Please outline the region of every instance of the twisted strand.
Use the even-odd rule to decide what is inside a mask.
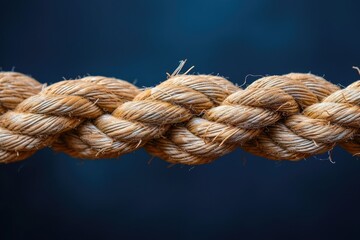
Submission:
[[[27,75],[11,72],[0,72],[0,163],[7,163],[23,160],[38,150],[47,146],[75,157],[89,159],[114,158],[143,147],[151,154],[169,162],[193,165],[208,163],[239,147],[256,155],[276,160],[288,160],[295,161],[328,151],[338,144],[354,155],[360,153],[360,80],[343,89],[315,75],[294,73],[280,76],[269,76],[260,78],[244,89],[236,86],[224,78],[210,75],[189,75],[176,73],[160,84],[152,88],[141,90],[129,83],[118,79],[97,76],[59,82],[46,87]]]

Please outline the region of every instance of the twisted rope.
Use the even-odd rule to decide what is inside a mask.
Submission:
[[[168,79],[155,87],[142,90],[127,82],[118,79],[96,76],[73,80],[66,80],[45,87],[32,78],[16,72],[0,72],[0,163],[8,163],[25,159],[38,150],[47,146],[75,157],[88,159],[113,158],[143,147],[151,154],[169,162],[193,165],[207,163],[239,147],[253,154],[276,160],[290,160],[295,161],[331,150],[337,144],[353,154],[360,153],[360,81],[355,82],[347,87],[342,89],[320,77],[310,74],[291,73],[286,75],[261,77],[243,90],[220,76],[179,74],[180,68]]]

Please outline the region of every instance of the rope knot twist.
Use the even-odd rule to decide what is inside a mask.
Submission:
[[[0,71],[0,162],[5,163],[23,160],[42,148],[49,146],[55,150],[64,152],[74,157],[90,159],[113,158],[143,147],[150,153],[169,162],[194,165],[208,163],[238,147],[257,155],[276,160],[290,160],[295,161],[331,150],[337,143],[354,155],[360,152],[360,80],[342,89],[320,77],[310,74],[291,73],[287,75],[262,77],[243,89],[220,76],[179,74],[179,68],[173,75],[155,87],[141,90],[135,86],[123,80],[98,76],[85,77],[77,80],[65,80],[46,87],[30,77],[19,73]]]

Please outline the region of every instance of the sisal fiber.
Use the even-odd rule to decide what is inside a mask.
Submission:
[[[165,81],[154,87],[141,90],[128,82],[113,78],[94,76],[73,80],[65,80],[46,87],[29,76],[13,72],[0,72],[0,163],[8,163],[23,160],[45,147],[64,152],[74,157],[87,159],[114,158],[143,147],[151,154],[172,163],[195,165],[208,163],[239,147],[254,154],[270,159],[295,161],[326,152],[338,145],[354,155],[360,153],[360,81],[355,82],[347,87],[342,89],[320,77],[310,74],[291,73],[287,75],[262,77],[243,89],[220,76],[179,74],[179,69]]]

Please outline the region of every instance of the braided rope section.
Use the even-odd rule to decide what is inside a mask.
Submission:
[[[243,89],[233,84],[221,76],[180,74],[176,72],[165,81],[155,87],[141,90],[129,83],[118,79],[96,76],[58,82],[46,87],[32,78],[22,74],[13,72],[0,72],[0,163],[8,163],[23,160],[44,147],[50,147],[57,151],[62,151],[74,157],[87,159],[114,158],[143,147],[151,154],[172,163],[195,165],[208,163],[238,147],[257,155],[276,160],[290,160],[295,161],[331,150],[335,145],[339,145],[354,155],[360,153],[360,81],[355,82],[347,87],[342,89],[320,77],[310,74],[291,73],[286,75],[262,77]]]

